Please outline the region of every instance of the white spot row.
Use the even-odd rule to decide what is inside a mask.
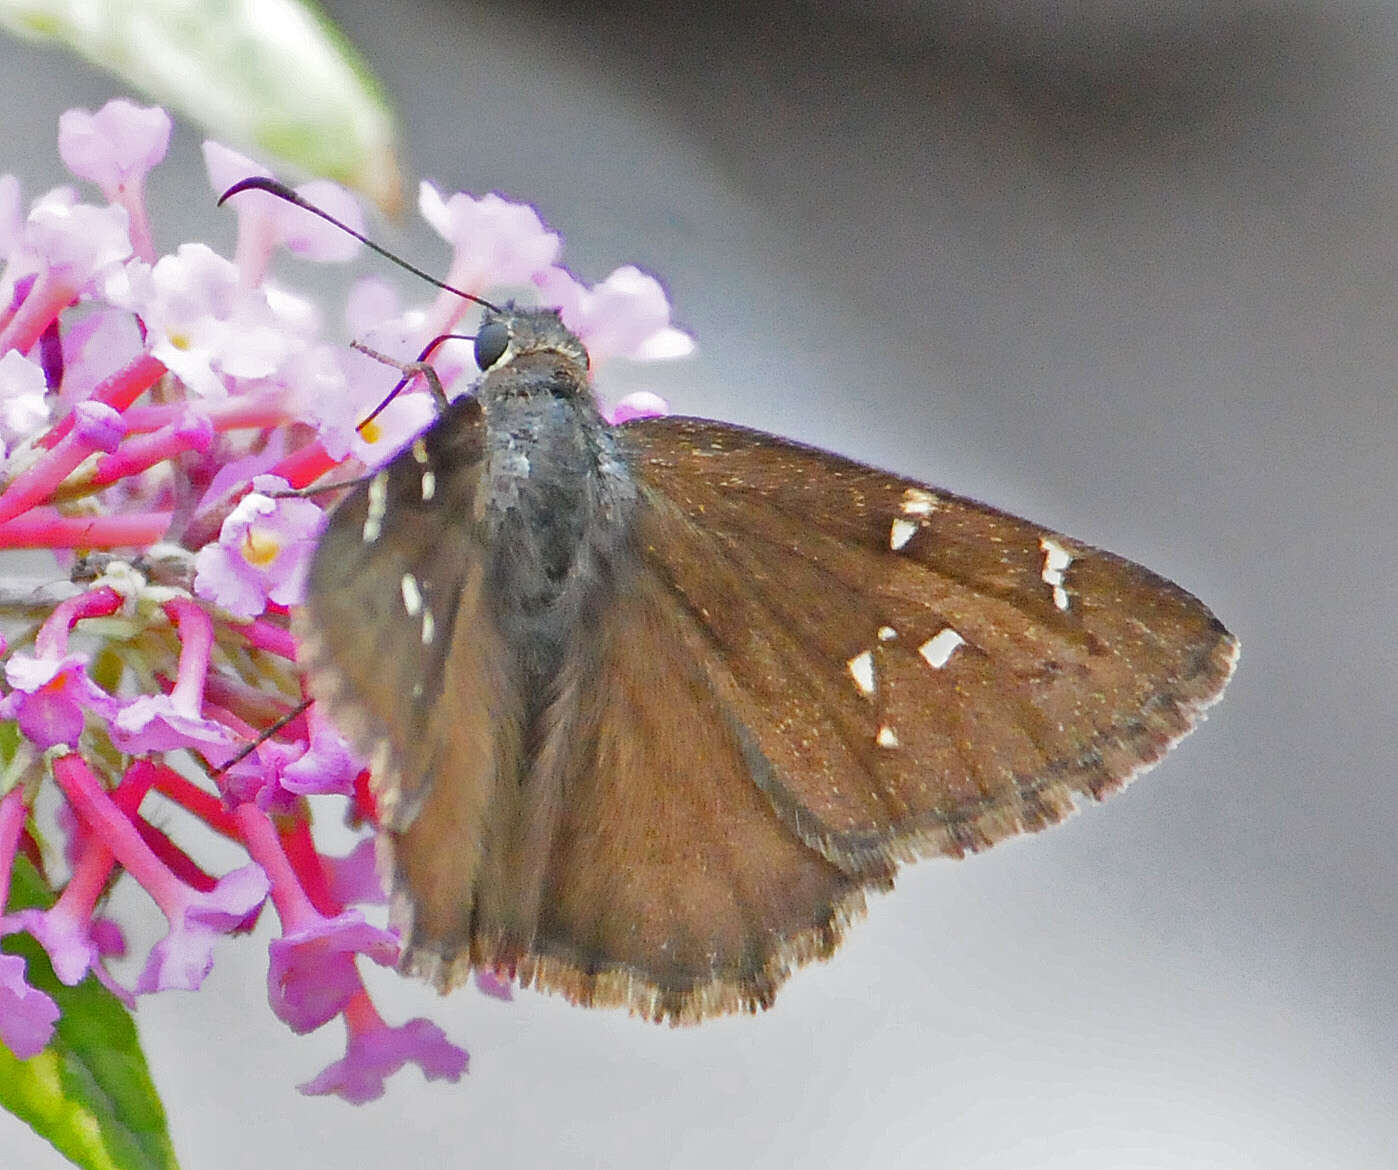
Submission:
[[[932,667],[939,670],[945,667],[958,647],[966,644],[965,639],[954,629],[946,627],[918,647],[918,653]],[[866,649],[848,660],[846,666],[860,694],[867,698],[873,696],[877,692],[874,652]],[[892,627],[884,626],[877,631],[880,642],[888,642],[897,638],[897,632]]]
[[[368,508],[362,531],[362,541],[367,544],[373,544],[380,535],[387,504],[387,472],[380,472],[370,481],[368,489]]]

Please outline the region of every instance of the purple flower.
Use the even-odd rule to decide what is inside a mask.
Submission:
[[[110,202],[119,203],[124,190],[142,185],[146,174],[166,156],[172,124],[169,114],[159,107],[140,107],[122,98],[109,101],[98,113],[77,109],[66,111],[59,119],[59,153],[68,169],[78,176],[97,184]]]
[[[607,421],[616,425],[638,418],[655,417],[663,417],[669,413],[668,403],[659,396],[647,391],[639,391],[627,395],[609,410],[604,412]]]
[[[138,323],[130,312],[105,307],[92,312],[62,332],[64,372],[59,398],[62,405],[69,408],[87,399],[98,384],[112,372],[134,360],[142,353],[143,345]]]
[[[27,219],[24,243],[50,273],[61,275],[65,281],[77,287],[114,268],[132,254],[126,210],[116,206],[102,207],[79,203],[70,189],[58,188],[37,200]]]
[[[260,809],[294,815],[298,797],[305,795],[352,795],[354,782],[363,766],[341,735],[316,715],[308,718],[311,734],[309,743],[282,743],[270,740],[259,745],[253,753],[228,768],[224,775],[225,796],[235,803],[253,801]]]
[[[28,984],[25,978],[25,961],[19,956],[0,953],[0,1040],[19,1059],[29,1059],[44,1050],[48,1044],[60,1013],[57,1005],[52,998]]]
[[[348,452],[369,468],[379,467],[394,455],[436,417],[436,408],[429,394],[405,387],[371,422],[361,427],[357,425],[366,412],[362,410],[346,431]],[[385,391],[382,382],[378,382],[374,406]],[[330,449],[330,439],[327,435],[327,449]]]
[[[332,898],[341,905],[360,903],[381,904],[388,900],[377,873],[375,840],[368,836],[343,858],[321,855],[322,866],[325,870],[328,889]]]
[[[364,766],[343,736],[313,708],[308,717],[310,740],[302,753],[281,771],[281,783],[284,788],[299,795],[330,794],[352,796],[354,781]]]
[[[173,255],[164,255],[152,266],[132,260],[106,282],[107,299],[140,315],[148,330],[148,349],[197,396],[218,400],[228,393],[227,379],[265,379],[274,377],[291,356],[304,348],[318,323],[316,310],[307,302],[276,291],[246,287],[240,280],[237,266],[201,243],[186,243]]]
[[[502,980],[492,972],[484,969],[475,969],[474,974],[474,980],[478,990],[488,996],[505,1001],[511,1001],[513,997],[512,988],[509,982]]]
[[[238,261],[253,284],[260,280],[276,247],[283,246],[307,259],[325,262],[342,262],[355,258],[361,247],[355,239],[324,220],[267,193],[250,190],[230,202],[239,219]],[[216,142],[206,141],[203,146],[206,171],[214,191],[219,194],[243,179],[252,177],[269,178],[271,174],[252,160]],[[364,230],[363,212],[355,198],[337,184],[324,180],[315,180],[295,188],[299,195],[359,232]]]
[[[142,186],[168,146],[170,123],[164,112],[119,101],[63,117],[59,148],[73,173],[98,185],[110,206],[92,206],[62,186],[27,204],[16,179],[0,175],[0,515],[7,544],[59,546],[66,570],[76,550],[134,549],[138,556],[93,563],[100,578],[54,607],[37,630],[16,628],[0,694],[0,718],[17,722],[28,755],[48,752],[46,774],[0,798],[0,909],[36,786],[51,777],[64,796],[57,818],[66,828],[69,877],[53,906],[0,915],[0,936],[26,929],[44,948],[59,979],[71,984],[93,975],[129,1001],[103,962],[123,944],[118,928],[95,914],[116,866],[152,896],[169,930],[142,960],[138,991],[198,988],[210,969],[218,935],[248,928],[269,894],[285,934],[269,945],[268,996],[276,1015],[301,1032],[343,1015],[349,1032],[344,1056],[304,1088],[361,1102],[381,1095],[386,1076],[412,1061],[430,1077],[460,1078],[468,1056],[425,1019],[390,1028],[378,1015],[360,977],[360,955],[387,966],[400,950],[396,935],[369,923],[350,902],[384,902],[368,839],[342,860],[321,855],[311,834],[309,794],[355,795],[366,775],[342,738],[311,713],[303,743],[270,741],[210,787],[178,773],[161,754],[189,750],[216,765],[295,688],[293,638],[280,619],[243,621],[298,601],[324,515],[317,503],[279,494],[343,461],[375,468],[430,422],[436,407],[419,378],[361,429],[399,375],[378,361],[321,340],[320,309],[265,282],[274,251],[284,246],[316,259],[348,258],[358,245],[302,210],[250,191],[230,205],[238,220],[237,255],[231,260],[196,242],[161,257],[151,243]],[[532,209],[497,197],[447,196],[424,184],[420,208],[454,250],[450,280],[467,288],[535,283],[589,342],[594,356],[670,357],[693,346],[671,323],[663,288],[629,268],[590,289],[557,267],[561,243]],[[354,336],[395,359],[410,359],[472,307],[452,294],[401,304],[382,281],[359,283],[347,304]],[[141,800],[154,789],[244,849],[251,863],[210,884],[180,841],[140,816]],[[52,999],[25,983],[23,960],[0,954],[0,1040],[25,1056],[48,1043],[58,1011]],[[219,190],[259,169],[237,153],[207,142],[205,165]],[[470,345],[446,341],[431,358],[448,388],[476,375]],[[338,188],[315,184],[302,193],[357,227],[359,208]],[[632,394],[609,415],[620,420],[665,411],[655,395]],[[509,995],[508,985],[486,972],[476,980],[485,995]],[[193,566],[197,598],[183,589]]]
[[[110,730],[113,743],[129,755],[141,755],[189,748],[203,753],[231,746],[236,740],[235,732],[219,721],[203,716],[197,707],[173,693],[140,695],[123,704],[111,720]]]
[[[210,750],[229,746],[235,738],[233,730],[203,714],[203,698],[214,634],[211,618],[189,598],[176,598],[165,604],[166,613],[177,626],[181,649],[175,683],[169,694],[144,694],[124,703],[110,724],[111,740],[126,753],[136,755],[189,748],[208,754]]]
[[[213,966],[212,947],[219,936],[240,926],[265,899],[270,885],[261,867],[251,864],[225,875],[209,893],[200,893],[182,885],[173,905],[160,905],[170,924],[170,931],[152,950],[136,985],[138,994],[170,989],[197,990]]]
[[[110,453],[115,451],[125,436],[127,428],[122,415],[104,403],[90,400],[79,402],[75,409],[75,433],[96,449]]]
[[[217,543],[206,545],[196,556],[195,592],[238,617],[255,617],[262,613],[268,600],[292,606],[303,600],[306,574],[324,518],[322,510],[309,500],[292,497],[275,498],[265,493],[287,490],[287,483],[276,476],[254,477],[252,490],[224,520]]]
[[[43,369],[37,364],[12,349],[0,358],[0,438],[7,451],[16,444],[34,435],[49,421],[50,413],[46,397],[47,387]]]
[[[58,979],[66,985],[77,985],[100,958],[99,948],[89,932],[90,919],[71,913],[61,901],[49,910],[28,909],[9,916],[14,923],[32,935],[45,949]]]
[[[75,653],[52,658],[14,652],[5,662],[6,680],[14,690],[0,704],[0,716],[16,719],[25,738],[41,749],[62,745],[76,747],[85,725],[85,714],[88,710],[107,720],[116,716],[119,703],[93,681],[86,672],[87,656]]]
[[[353,958],[361,953],[383,967],[395,963],[400,947],[397,935],[368,924],[357,910],[347,910],[333,918],[305,915],[302,926],[269,943],[268,995],[274,1013],[296,1032],[305,1033],[318,1028],[342,1012],[363,986]]]
[[[522,284],[554,263],[561,249],[560,236],[547,230],[533,207],[509,202],[493,192],[479,199],[459,192],[446,199],[433,184],[424,181],[419,188],[419,210],[423,217],[455,250],[446,282],[471,292],[491,284]],[[452,297],[458,306],[464,305],[459,298]]]
[[[657,279],[630,265],[613,270],[599,285],[588,288],[562,268],[551,268],[533,277],[545,302],[559,308],[564,322],[586,342],[594,367],[615,355],[643,361],[664,360],[687,356],[695,350],[692,336],[670,325],[670,307],[664,290]]]
[[[425,1019],[414,1019],[399,1027],[389,1027],[375,1014],[373,1020],[356,1028],[352,1015],[345,1057],[329,1066],[317,1076],[299,1088],[308,1095],[337,1094],[350,1103],[358,1104],[379,1098],[384,1093],[384,1080],[410,1061],[417,1064],[429,1080],[444,1079],[456,1082],[466,1070],[469,1057],[464,1050],[450,1043],[440,1028]]]
[[[428,394],[418,386],[406,387],[371,423],[359,429],[369,412],[377,406],[399,375],[391,367],[353,350],[335,352],[325,347],[315,347],[288,364],[285,375],[295,388],[291,409],[295,416],[313,424],[328,454],[336,460],[353,455],[372,468],[392,456],[435,417],[435,408]],[[365,343],[381,352],[400,353],[411,347],[398,332],[386,341],[379,331],[369,331]]]

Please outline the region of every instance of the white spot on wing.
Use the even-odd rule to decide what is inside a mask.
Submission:
[[[424,502],[432,500],[435,494],[435,473],[430,470],[425,470],[421,476],[421,497]]]
[[[866,650],[848,660],[847,667],[859,691],[866,696],[872,695],[876,689],[873,656],[871,651]]]
[[[415,461],[422,465],[426,465],[428,461],[428,455],[425,440],[420,436],[413,441],[411,449]]]
[[[900,509],[905,515],[924,517],[930,515],[936,506],[937,500],[936,496],[931,493],[919,488],[910,488],[905,491]]]
[[[435,636],[435,621],[430,608],[424,608],[422,612],[421,625],[421,641],[424,646],[431,645]]]
[[[893,520],[890,531],[890,548],[895,551],[900,550],[909,542],[936,507],[937,499],[932,493],[920,488],[907,488],[904,493],[900,506],[901,515]]]
[[[952,655],[958,647],[966,643],[959,633],[949,627],[945,627],[934,636],[919,647],[917,652],[935,669],[941,669],[946,666]]]
[[[421,612],[423,600],[422,595],[415,577],[410,573],[406,573],[401,576],[400,585],[404,607],[409,616],[416,616]]]
[[[892,627],[888,626],[882,626],[877,630],[877,635],[880,641],[887,642],[896,639],[897,635],[897,631]]]
[[[374,543],[380,534],[387,504],[387,472],[380,472],[370,481],[368,489],[368,508],[362,530],[362,539],[364,543]]]
[[[876,737],[876,742],[880,747],[889,748],[894,748],[900,746],[900,742],[894,729],[885,725],[879,727]]]
[[[1074,558],[1062,545],[1047,537],[1042,537],[1039,542],[1045,558],[1041,576],[1043,582],[1051,587],[1055,606],[1060,610],[1067,610],[1069,606],[1069,596],[1064,585],[1064,574]]]

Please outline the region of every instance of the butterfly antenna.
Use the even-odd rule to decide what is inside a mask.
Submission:
[[[304,198],[291,188],[274,179],[258,176],[252,176],[236,183],[223,192],[218,199],[219,206],[236,194],[249,190],[260,190],[305,210],[325,220],[354,238],[374,252],[418,277],[437,287],[498,313],[499,307],[479,296],[459,289],[438,279],[383,247],[329,213]]]
[[[438,346],[448,340],[475,340],[475,335],[443,334],[433,339],[423,348],[414,362],[405,363],[377,351],[357,341],[350,344],[352,348],[379,362],[402,371],[403,375],[386,396],[356,427],[360,432],[381,413],[415,376],[422,376],[427,380],[430,390],[440,409],[445,409],[448,400],[436,371],[428,363],[428,359]]]
[[[211,770],[210,775],[216,779],[246,758],[288,725],[309,709],[313,701],[308,699],[303,701],[272,723],[230,759],[217,768]]]

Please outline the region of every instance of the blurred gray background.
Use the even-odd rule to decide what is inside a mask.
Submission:
[[[589,279],[629,261],[659,272],[702,349],[696,361],[645,371],[676,408],[778,430],[995,503],[1142,561],[1201,595],[1241,637],[1245,651],[1233,689],[1202,730],[1129,792],[1057,829],[960,864],[932,861],[907,872],[833,962],[797,975],[769,1013],[676,1032],[526,993],[505,1005],[466,990],[445,1001],[387,974],[372,982],[386,1016],[431,1015],[472,1052],[471,1074],[455,1087],[400,1073],[381,1102],[359,1109],[293,1092],[343,1049],[338,1031],[295,1039],[267,1010],[263,945],[226,943],[205,993],[143,1000],[140,1025],[185,1167],[942,1167],[966,1170],[1398,1166],[1398,815],[1394,771],[1398,315],[1398,15],[1386,4],[1120,2],[700,5],[333,1],[327,6],[385,79],[404,116],[409,177],[534,200]],[[120,87],[63,56],[0,40],[9,103],[0,166],[21,174],[28,194],[64,177],[54,148],[57,115],[69,105],[99,106]],[[153,186],[157,243],[232,237],[207,197],[195,132],[186,126]],[[59,1166],[53,1150],[3,1116],[0,1143],[7,1170]],[[425,231],[384,229],[416,261],[446,265]]]

